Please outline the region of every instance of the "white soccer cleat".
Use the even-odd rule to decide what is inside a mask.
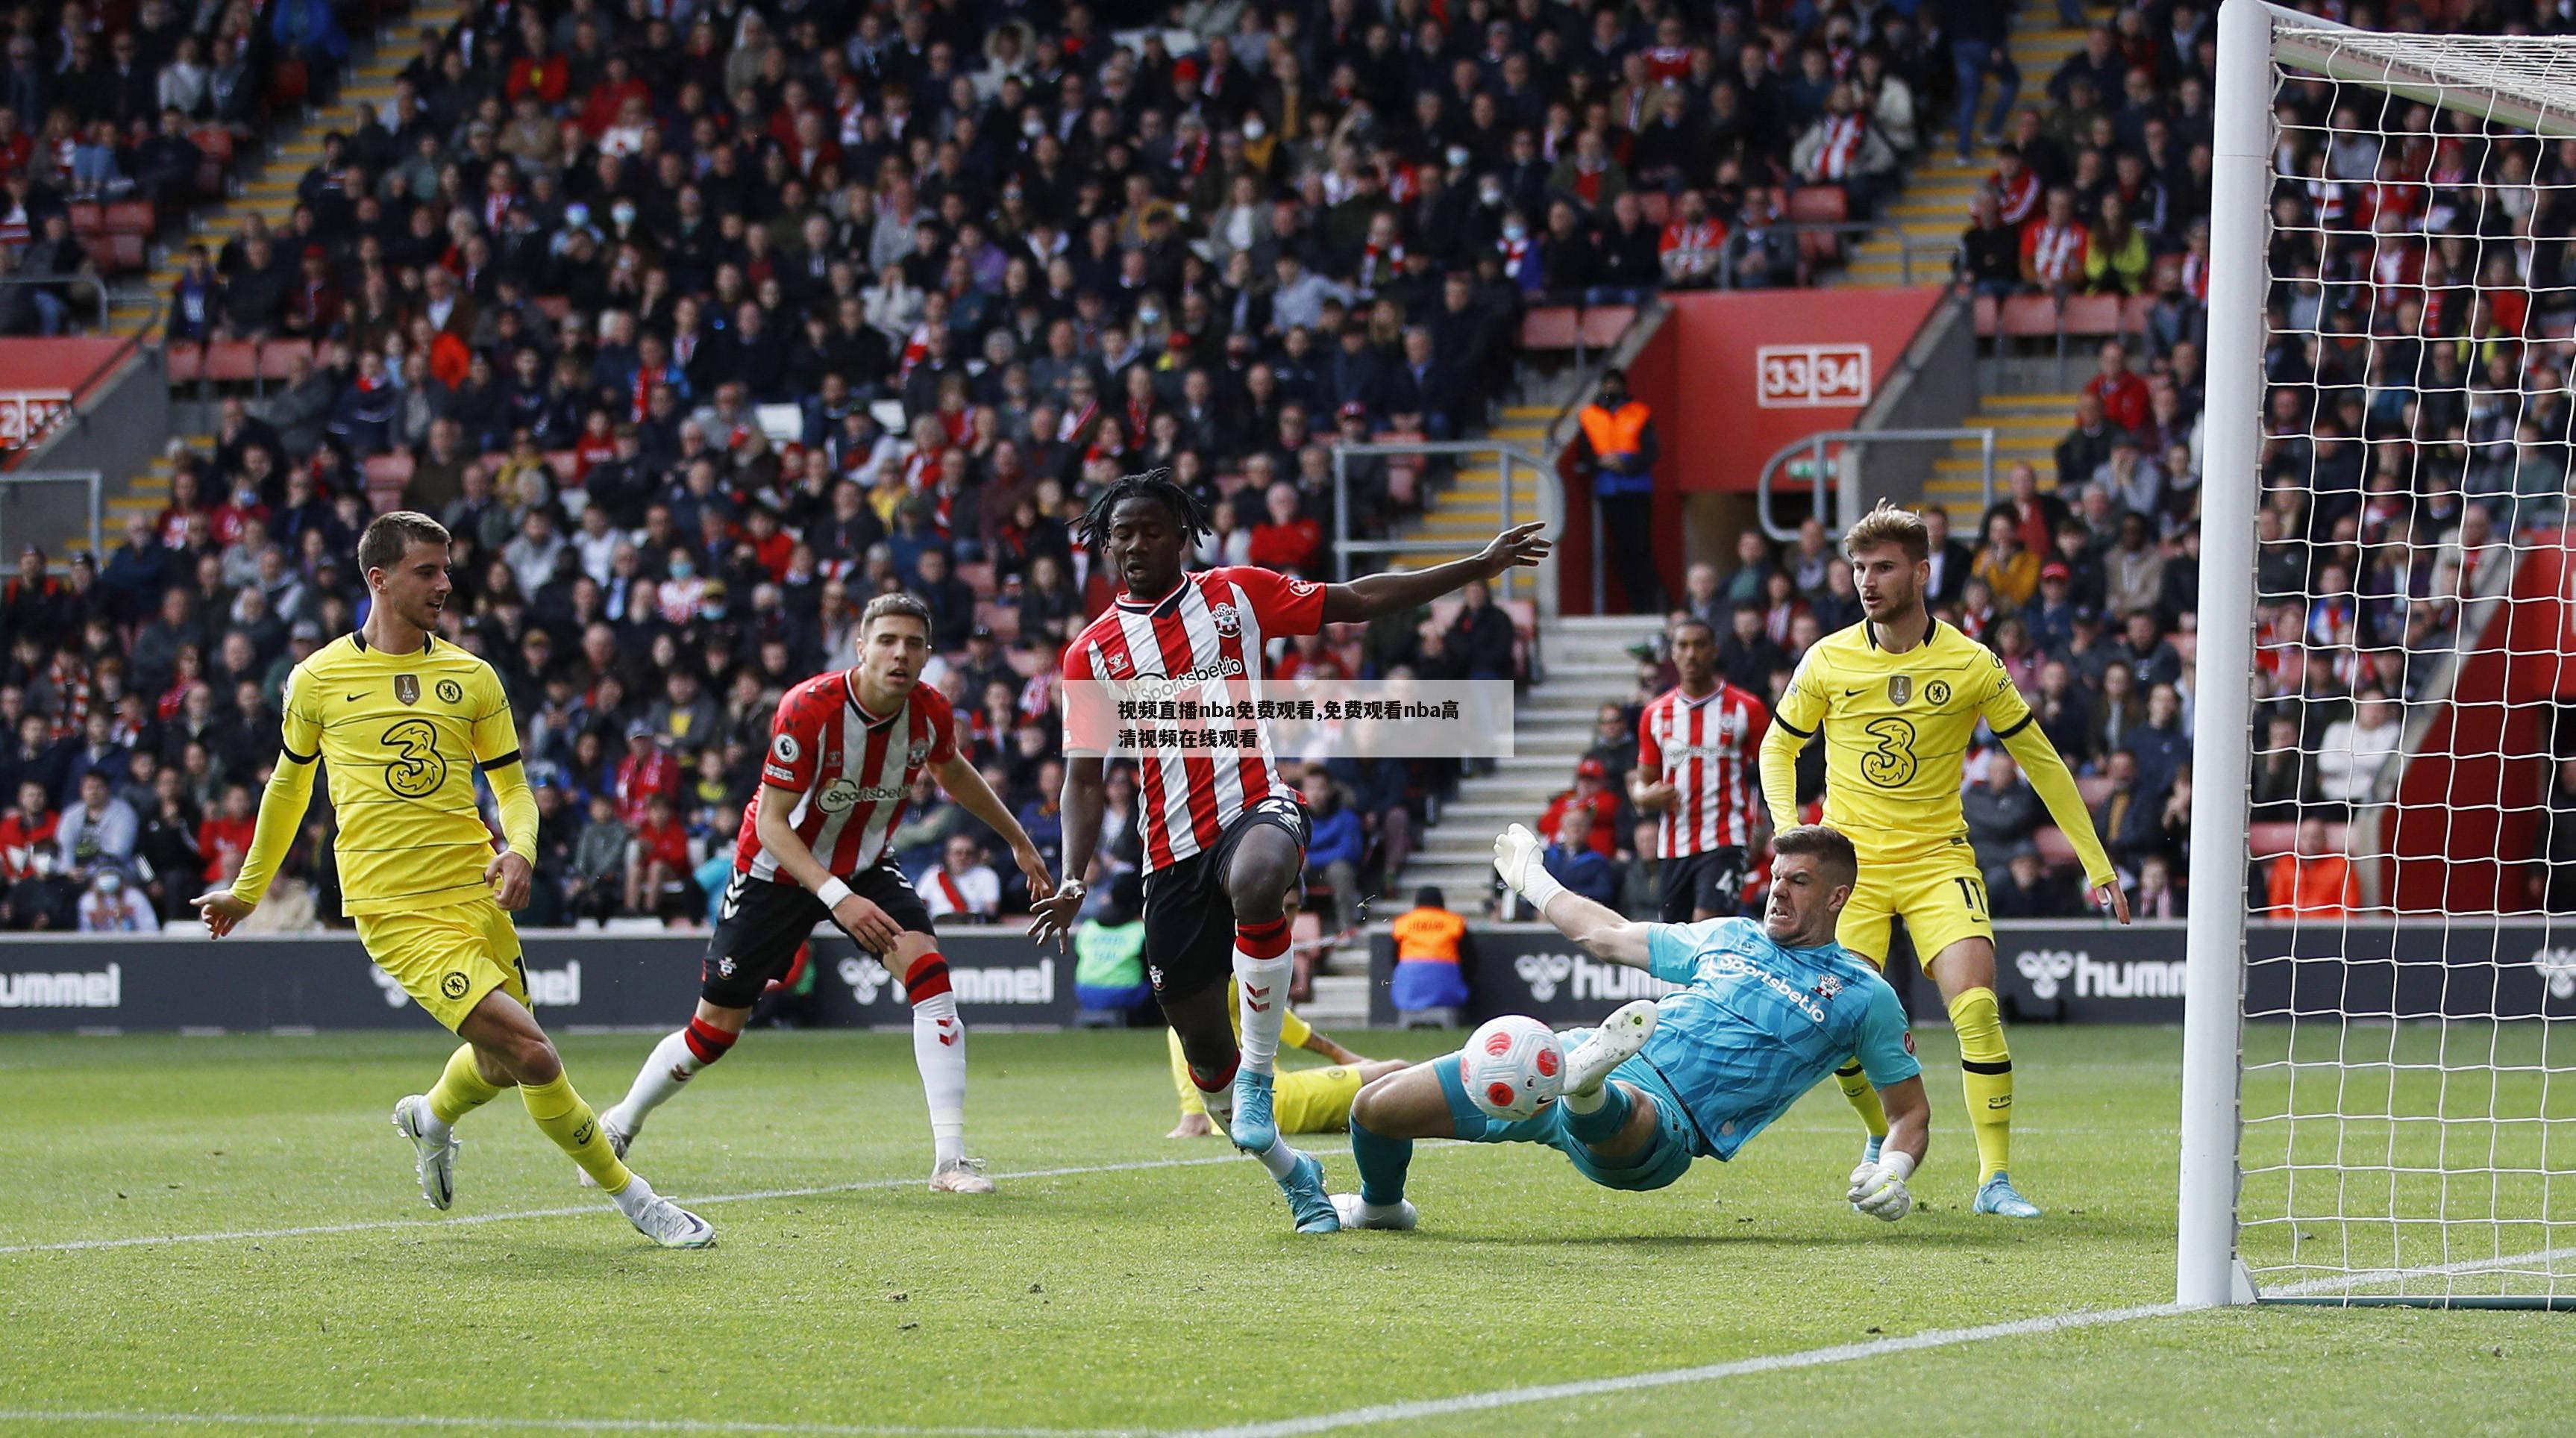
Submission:
[[[660,1247],[678,1249],[700,1249],[712,1246],[716,1240],[715,1229],[705,1220],[655,1193],[641,1175],[633,1175],[627,1191],[614,1196],[619,1207],[637,1230]]]
[[[1418,1210],[1410,1200],[1399,1200],[1396,1204],[1384,1207],[1368,1204],[1358,1193],[1336,1193],[1330,1198],[1343,1230],[1371,1229],[1412,1232],[1418,1224]]]
[[[1590,1036],[1566,1055],[1563,1094],[1572,1095],[1596,1092],[1614,1069],[1642,1051],[1656,1027],[1657,1009],[1653,999],[1634,1000],[1613,1012]]]
[[[615,1155],[623,1161],[634,1139],[634,1134],[620,1127],[614,1120],[615,1109],[598,1117],[601,1129]],[[598,1182],[585,1170],[577,1169],[579,1186],[587,1188],[598,1188]]]
[[[415,1094],[398,1101],[390,1120],[400,1133],[414,1144],[416,1151],[416,1170],[425,1199],[438,1211],[449,1210],[454,1200],[453,1165],[459,1145],[451,1133],[439,1140],[426,1136],[434,1124],[425,1096]]]
[[[995,1191],[995,1184],[985,1173],[985,1163],[981,1159],[962,1157],[938,1164],[929,1183],[930,1191],[966,1194],[989,1194]]]

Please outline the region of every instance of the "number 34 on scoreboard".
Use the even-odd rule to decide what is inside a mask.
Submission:
[[[1866,405],[1871,395],[1871,352],[1868,344],[1821,344],[1817,345],[1763,346],[1756,349],[1758,407],[1769,408],[1835,407]]]

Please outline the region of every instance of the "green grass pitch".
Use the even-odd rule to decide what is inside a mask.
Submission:
[[[0,1420],[0,1433],[579,1432],[1176,1432],[1307,1419],[1368,1406],[1670,1370],[2171,1298],[2178,1031],[2021,1028],[2013,1034],[2020,1085],[2015,1171],[2050,1215],[2023,1225],[1967,1213],[1973,1170],[1946,1031],[1920,1035],[1937,1107],[1920,1213],[1893,1228],[1851,1214],[1838,1195],[1857,1148],[1854,1120],[1828,1084],[1745,1152],[1652,1196],[1599,1191],[1538,1148],[1426,1147],[1413,1169],[1422,1232],[1297,1238],[1267,1177],[1213,1141],[1166,1142],[1173,1115],[1159,1034],[979,1034],[972,1039],[971,1139],[1002,1185],[986,1200],[929,1194],[923,1104],[903,1034],[760,1033],[657,1116],[633,1158],[663,1192],[705,1204],[722,1243],[701,1254],[652,1251],[573,1176],[508,1097],[465,1122],[454,1215],[427,1210],[386,1112],[436,1076],[443,1036],[15,1038],[0,1043]],[[1334,1429],[1359,1433],[1944,1433],[2564,1431],[2576,1315],[2267,1309],[2135,1321]],[[622,1090],[652,1039],[600,1034],[565,1041],[574,1081],[602,1107]],[[1438,1035],[1361,1035],[1362,1049],[1422,1058],[1446,1046]],[[263,1236],[71,1249],[30,1245],[256,1230]],[[1355,1183],[1345,1139],[1314,1136],[1336,1189]]]

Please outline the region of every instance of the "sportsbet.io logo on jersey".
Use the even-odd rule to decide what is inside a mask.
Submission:
[[[861,785],[845,776],[834,780],[815,793],[815,805],[824,813],[839,813],[863,802],[891,802],[904,798],[906,791],[902,785]]]

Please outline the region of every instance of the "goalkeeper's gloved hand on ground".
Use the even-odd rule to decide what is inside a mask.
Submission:
[[[1537,837],[1524,825],[1514,824],[1497,836],[1494,845],[1494,865],[1504,884],[1543,914],[1548,900],[1562,891],[1562,885],[1546,872],[1541,857],[1541,845]]]
[[[1913,1207],[1913,1198],[1905,1182],[1915,1170],[1914,1158],[1902,1152],[1888,1151],[1877,1162],[1864,1162],[1852,1171],[1847,1199],[1859,1211],[1887,1222],[1895,1222],[1907,1216]]]

